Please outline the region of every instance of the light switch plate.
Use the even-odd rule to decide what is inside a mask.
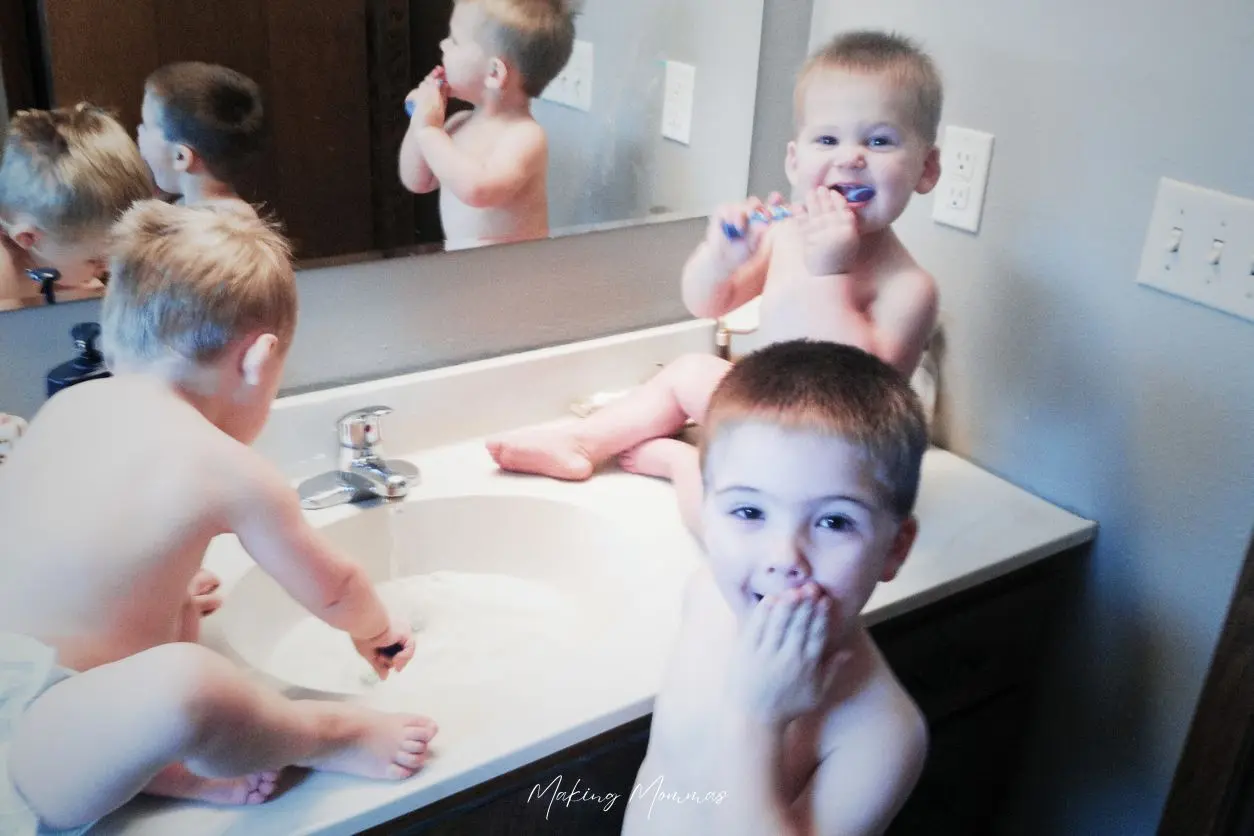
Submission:
[[[971,129],[947,126],[941,146],[941,178],[934,192],[933,219],[937,222],[975,233],[979,230],[992,157],[994,138],[991,134]]]
[[[1254,322],[1254,201],[1162,177],[1142,254],[1138,283]]]
[[[673,61],[666,61],[666,67],[662,127],[663,136],[686,145],[691,143],[692,116],[695,94],[696,67],[690,65]]]
[[[594,48],[591,42],[577,39],[574,43],[571,56],[566,65],[555,79],[542,92],[541,99],[585,111],[591,111],[594,79]]]

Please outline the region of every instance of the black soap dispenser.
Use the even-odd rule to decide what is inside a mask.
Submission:
[[[110,376],[110,372],[106,369],[104,358],[98,347],[101,331],[100,324],[93,322],[75,324],[71,331],[71,337],[80,353],[73,359],[54,368],[47,374],[46,381],[47,396],[50,398],[60,391],[73,385]]]

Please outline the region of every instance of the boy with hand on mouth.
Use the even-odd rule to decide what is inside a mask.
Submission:
[[[708,562],[691,579],[685,592],[681,627],[656,701],[649,747],[635,786],[666,791],[661,799],[634,792],[626,813],[624,835],[717,833],[723,836],[867,836],[883,832],[913,789],[926,756],[927,734],[924,719],[883,658],[858,616],[878,583],[895,577],[914,542],[918,526],[912,514],[927,437],[922,407],[904,376],[859,348],[800,340],[775,344],[743,358],[721,382],[709,405],[701,455],[704,494],[700,509]]]
[[[937,320],[938,295],[934,279],[914,261],[891,228],[914,194],[931,192],[940,177],[939,151],[935,145],[942,104],[942,84],[932,61],[906,38],[877,32],[854,32],[836,38],[809,59],[796,86],[797,136],[788,146],[785,167],[792,189],[791,216],[769,224],[752,219],[777,215],[782,201],[773,195],[770,207],[755,199],[721,208],[711,219],[706,236],[685,265],[682,282],[684,302],[694,316],[719,318],[761,295],[760,331],[766,344],[801,338],[830,341],[862,348],[909,377],[918,364]],[[671,437],[691,419],[703,425],[711,394],[732,366],[713,355],[688,355],[669,365],[649,382],[586,419],[525,429],[487,442],[490,453],[502,469],[572,480],[587,479],[599,464],[617,455],[626,470],[673,480],[689,519],[701,489],[695,448]]]

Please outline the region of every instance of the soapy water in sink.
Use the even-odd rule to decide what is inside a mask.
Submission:
[[[533,677],[537,670],[568,665],[585,628],[578,609],[567,594],[548,584],[505,575],[441,571],[384,582],[378,586],[380,596],[392,611],[406,617],[414,629],[415,655],[404,671],[382,682],[356,653],[346,635],[311,616],[299,621],[276,645],[266,668],[271,674],[304,687],[342,693],[364,693],[378,690],[409,691],[432,688],[482,688]]]

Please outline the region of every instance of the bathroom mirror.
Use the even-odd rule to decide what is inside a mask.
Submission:
[[[414,195],[401,186],[397,156],[409,123],[403,103],[408,92],[440,62],[454,0],[0,0],[0,43],[8,114],[29,107],[63,106],[85,100],[112,110],[132,133],[139,121],[144,79],[161,64],[190,59],[225,64],[254,78],[263,90],[267,119],[265,149],[239,185],[243,196],[268,208],[293,240],[300,266],[310,267],[446,250],[437,194]],[[563,73],[533,104],[533,116],[546,132],[548,145],[548,235],[556,236],[701,214],[746,194],[764,0],[582,0],[576,20],[576,51]]]

